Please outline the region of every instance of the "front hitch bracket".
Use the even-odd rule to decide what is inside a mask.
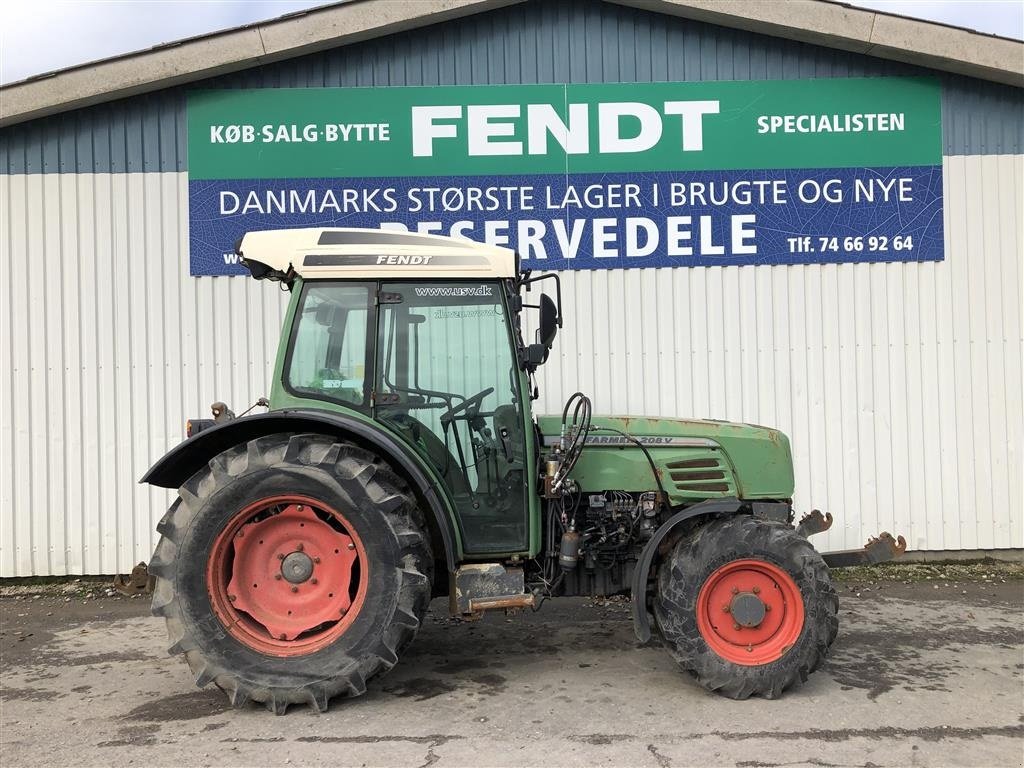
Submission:
[[[806,538],[812,535],[824,532],[830,529],[833,523],[833,517],[831,513],[822,514],[820,510],[815,509],[802,518],[796,528],[798,534]]]
[[[860,549],[821,553],[825,563],[831,568],[855,566],[874,565],[890,561],[900,556],[906,551],[907,545],[905,538],[901,536],[894,537],[888,532],[883,532],[877,537],[870,538],[864,548]]]

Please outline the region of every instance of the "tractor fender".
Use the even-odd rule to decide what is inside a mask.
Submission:
[[[649,573],[660,545],[671,532],[681,524],[698,516],[721,514],[732,514],[737,512],[744,506],[738,498],[730,497],[701,502],[675,513],[658,528],[642,550],[633,577],[632,592],[632,606],[634,630],[636,636],[641,643],[649,641],[652,635],[647,604],[647,589]]]
[[[443,492],[399,441],[381,430],[360,420],[338,413],[300,409],[276,411],[238,418],[202,431],[173,448],[150,468],[139,482],[176,490],[217,455],[232,447],[263,436],[280,433],[311,432],[353,439],[375,450],[405,476],[427,505],[442,539],[448,570],[455,571],[458,555],[456,533],[442,497]]]

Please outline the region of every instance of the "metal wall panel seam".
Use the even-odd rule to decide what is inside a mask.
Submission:
[[[1009,508],[1015,502],[1011,488],[1013,450],[1013,421],[1014,409],[1011,400],[1013,393],[1008,382],[1014,366],[1013,354],[1001,355],[1008,342],[1006,330],[1007,318],[1013,316],[1019,308],[1006,305],[1005,286],[1015,284],[1018,265],[1000,262],[998,280],[994,289],[999,297],[1001,311],[996,319],[992,332],[995,337],[995,347],[990,346],[1000,366],[1000,380],[998,384],[1002,392],[1002,409],[1001,434],[1007,448],[1005,453],[1006,471],[1006,487],[1000,489],[1000,497],[1005,505],[995,511],[999,515],[996,519],[997,528],[1003,531],[1002,537],[1008,540],[1011,532]],[[1011,229],[1008,234],[1002,218],[996,214],[995,226],[999,251],[1013,249],[1015,244]],[[999,163],[993,163],[997,200],[1001,208],[1007,193],[1004,182],[1007,177]],[[1009,197],[1013,198],[1011,185]],[[1017,251],[1024,254],[1024,249]]]
[[[937,317],[936,345],[942,345],[944,354],[937,354],[937,370],[938,398],[948,406],[937,410],[940,444],[942,448],[940,455],[939,489],[942,499],[954,498],[958,510],[960,505],[959,479],[956,475],[956,445],[951,452],[946,447],[946,439],[955,441],[957,418],[954,343],[955,332],[952,311],[945,316]],[[937,272],[934,287],[934,307],[945,306],[952,307],[952,267]],[[939,540],[945,547],[945,523],[946,509],[944,504],[925,519],[928,540]],[[957,158],[944,158],[944,206],[954,206],[954,188],[951,182],[959,162]],[[944,239],[944,249],[947,254],[953,254],[953,216],[952,212],[945,214]],[[924,410],[924,402],[920,402],[922,421],[928,417]],[[930,534],[935,527],[936,535]]]
[[[895,391],[897,384],[905,381],[908,353],[912,345],[906,332],[905,319],[905,305],[902,300],[906,274],[906,264],[897,264],[889,272],[899,277],[895,289],[887,280],[886,287],[888,332],[886,353],[888,357],[890,369],[887,391],[888,425],[888,457],[887,470],[890,476],[887,508],[882,516],[884,529],[891,531],[896,527],[897,494],[898,484],[894,480],[900,476],[897,464],[899,451],[896,442],[898,438],[897,423],[901,414],[899,406],[898,393]],[[899,348],[903,354],[894,354],[893,350]]]
[[[1013,307],[1015,315],[1011,321],[1007,340],[1015,354],[1011,379],[1017,386],[1014,397],[1009,398],[1014,407],[1012,422],[1016,427],[1015,439],[1011,441],[1010,470],[1010,499],[1020,499],[1024,476],[1024,462],[1021,457],[1024,446],[1024,336],[1014,345],[1013,331],[1022,327],[1022,316],[1024,312],[1024,266],[1019,258],[1013,262],[1015,269],[1015,278],[1012,282],[1012,298],[1008,305]],[[1011,175],[1010,185],[1013,189],[1010,197],[1014,211],[1020,212],[1024,207],[1024,158],[1018,158],[1011,169],[1007,169]],[[1010,517],[1010,546],[1019,547],[1024,545],[1024,516],[1013,515],[1012,510],[1008,510]],[[1015,253],[1024,254],[1024,216],[1017,215],[1013,226],[1011,239]]]
[[[142,443],[145,453],[139,463],[147,461],[152,451],[155,432],[164,432],[159,426],[162,420],[158,403],[167,402],[165,364],[167,356],[166,340],[167,336],[166,321],[167,317],[159,261],[150,262],[148,254],[163,252],[162,227],[164,204],[160,174],[146,173],[143,177],[143,191],[146,207],[144,218],[145,230],[143,238],[145,278],[143,294],[146,304],[145,387],[146,399],[144,403],[146,438]],[[136,486],[136,494],[145,500],[144,506],[148,513],[143,519],[144,525],[136,536],[146,544],[139,544],[138,548],[149,545],[157,511],[153,506],[153,494],[151,488]]]
[[[81,404],[80,346],[71,342],[79,327],[79,262],[73,258],[73,264],[68,264],[68,256],[77,241],[78,218],[77,199],[78,175],[62,175],[58,183],[59,211],[58,221],[60,268],[59,267],[61,318],[61,369],[63,373],[61,381],[61,420],[64,439],[61,466],[65,468],[65,481],[59,490],[64,513],[61,517],[63,544],[61,560],[65,571],[75,563],[81,569],[81,526],[76,527],[72,520],[71,510],[79,506],[80,493],[74,493],[73,488],[80,485],[82,465],[81,433],[75,411],[69,412],[68,404]]]
[[[991,395],[988,410],[990,464],[993,469],[992,504],[986,512],[986,525],[991,525],[992,538],[999,538],[1002,511],[1009,507],[1010,499],[1003,497],[1004,483],[998,479],[1009,474],[1003,471],[1006,458],[1007,416],[1005,385],[1005,356],[1002,343],[996,348],[1001,329],[1003,312],[1001,290],[1003,267],[1001,259],[986,258],[984,262],[983,289],[986,296],[985,335],[985,348]],[[998,166],[993,156],[984,158],[982,164],[982,185],[985,191],[981,200],[983,228],[988,231],[987,238],[994,252],[999,252],[1001,242],[998,218],[999,197]],[[996,210],[987,209],[988,204],[995,204]]]
[[[59,423],[60,435],[59,465],[64,469],[64,481],[58,489],[51,489],[51,498],[59,498],[64,514],[58,519],[50,519],[51,530],[51,571],[65,574],[69,557],[69,528],[67,511],[70,507],[68,490],[74,474],[80,467],[69,461],[71,450],[69,443],[74,437],[69,425],[68,404],[77,400],[69,389],[71,382],[68,364],[69,353],[67,336],[70,311],[66,288],[66,281],[70,270],[65,261],[65,229],[67,222],[74,214],[65,210],[64,189],[67,179],[62,173],[50,187],[51,195],[56,196],[57,219],[52,229],[56,239],[55,247],[48,250],[56,253],[56,264],[48,264],[47,273],[56,276],[59,315],[56,329],[53,335],[57,337],[58,359],[50,364],[51,375],[55,370],[57,375],[48,382],[48,399],[52,398],[49,405],[54,416],[50,423]],[[52,553],[55,547],[60,548],[59,566],[55,569],[52,559]]]
[[[1010,364],[1005,371],[1007,396],[1007,421],[1013,431],[1008,435],[1007,475],[1009,504],[1015,506],[1022,497],[1022,467],[1021,451],[1024,440],[1024,383],[1022,379],[1022,359],[1024,355],[1024,337],[1014,340],[1014,331],[1022,327],[1022,286],[1024,251],[1024,216],[1017,215],[1011,223],[1010,217],[1000,217],[1002,249],[1019,254],[1022,258],[1010,261],[1012,277],[1002,279],[1002,289],[1008,300],[1004,304],[1004,323],[1001,335],[1009,353]],[[1021,187],[1024,182],[1024,158],[1018,158],[1014,163],[999,165],[1000,177],[1001,201],[1006,200],[1008,207],[1018,212],[1022,210]],[[1007,542],[1009,546],[1024,546],[1024,533],[1020,525],[1023,516],[1017,516],[1007,507]]]
[[[957,420],[956,436],[957,466],[961,468],[973,463],[974,449],[971,427],[973,423],[973,404],[968,400],[961,402],[958,396],[954,401]],[[968,213],[969,190],[969,178],[967,160],[962,158],[957,164],[961,171],[958,181],[956,193],[961,205],[952,207],[959,225],[956,230],[960,247],[953,250],[954,254],[969,254],[970,229]],[[960,391],[970,391],[971,368],[970,329],[968,324],[966,340],[962,326],[955,325],[953,350],[954,358],[954,389]],[[969,288],[969,275],[965,259],[957,258],[951,260],[951,272],[955,282],[951,284],[950,306],[964,306],[961,318],[969,318],[970,291],[966,290],[962,302],[957,302],[956,288]],[[963,531],[959,515],[955,520],[949,519],[944,510],[943,521],[944,536],[949,538],[943,542],[948,547],[963,548]],[[958,514],[974,514],[976,509],[973,482],[967,490],[960,484]],[[965,374],[968,381],[964,384]]]
[[[27,401],[30,415],[30,426],[45,419],[45,402],[41,401],[46,386],[40,383],[41,372],[45,371],[45,344],[46,338],[44,281],[34,279],[27,284],[28,306],[28,333],[24,341],[29,345],[27,374],[30,385]],[[28,440],[29,472],[25,479],[29,486],[32,506],[46,509],[46,446],[36,441]],[[37,515],[28,520],[29,542],[29,561],[33,570],[46,570],[39,563],[39,541],[45,538],[46,515]],[[30,219],[30,231],[26,251],[33,263],[43,262],[43,241],[42,222],[39,216]],[[43,189],[43,176],[35,176],[28,179],[27,207],[30,211],[34,208],[41,213],[45,211],[45,202]]]
[[[1021,395],[1012,400],[1015,407],[1015,423],[1018,429],[1017,438],[1014,442],[1017,450],[1010,465],[1016,475],[1016,486],[1019,493],[1024,482],[1024,462],[1021,457],[1024,446],[1024,380],[1024,337],[1015,345],[1016,357],[1015,371],[1018,388],[1016,394]],[[1020,260],[1014,262],[1017,269],[1017,278],[1014,282],[1016,296],[1013,305],[1016,312],[1017,328],[1022,327],[1022,314],[1024,314],[1024,266]],[[1014,210],[1020,212],[1024,206],[1024,159],[1018,158],[1016,164],[1013,180],[1014,192]],[[1016,253],[1024,253],[1024,217],[1017,216],[1014,228]],[[1012,546],[1024,546],[1024,516],[1012,517],[1017,523],[1017,536],[1013,537]]]
[[[1,287],[4,300],[0,313],[3,323],[0,332],[0,361],[5,362],[4,385],[0,393],[0,441],[2,448],[0,459],[0,503],[4,508],[12,510],[10,522],[6,519],[0,519],[0,542],[7,541],[9,545],[0,552],[0,572],[10,571],[13,567],[12,548],[16,539],[13,491],[14,487],[14,402],[14,360],[12,318],[13,306],[13,281],[8,279]],[[6,174],[0,181],[0,257],[6,263],[13,263],[12,241],[13,237],[13,225],[12,188],[16,181]],[[10,537],[6,536],[10,527]]]
[[[976,185],[974,194],[969,195],[967,204],[973,207],[969,219],[973,227],[973,235],[969,237],[969,243],[975,246],[974,259],[979,266],[969,272],[969,316],[973,325],[971,337],[972,371],[977,378],[972,378],[972,391],[978,391],[978,380],[986,397],[980,399],[972,416],[975,437],[974,464],[976,474],[983,482],[975,482],[976,493],[975,512],[971,521],[961,520],[962,526],[969,526],[974,542],[991,537],[991,525],[985,526],[985,516],[991,523],[992,493],[991,419],[990,415],[992,392],[988,370],[986,307],[989,301],[986,291],[987,245],[983,214],[985,163],[983,158],[974,179]]]
[[[97,178],[98,186],[96,201],[99,205],[97,220],[97,255],[100,260],[97,265],[98,274],[111,276],[108,280],[98,279],[97,334],[99,340],[114,338],[116,323],[114,311],[118,293],[111,289],[121,270],[115,271],[111,257],[116,248],[114,217],[114,195],[113,186],[115,175],[107,174]],[[105,398],[116,391],[116,356],[114,345],[108,346],[98,342],[97,349],[100,359],[99,411],[100,460],[107,460],[106,466],[117,467],[118,410],[108,414],[105,407]],[[104,567],[117,564],[118,519],[116,514],[118,477],[101,473],[102,484],[97,507],[100,535],[100,557]],[[111,243],[111,248],[105,252],[101,250],[103,243]]]
[[[12,278],[13,269],[8,269],[3,292],[5,301],[0,309],[3,325],[0,329],[0,355],[5,373],[3,390],[0,394],[0,442],[3,454],[0,458],[0,507],[9,511],[0,520],[0,541],[6,541],[7,545],[0,552],[0,572],[8,573],[16,571],[17,517],[15,513],[15,453],[16,437],[15,414],[15,389],[16,367],[14,352],[14,334],[13,319],[15,286]],[[10,176],[4,176],[0,181],[0,257],[13,268],[14,210],[13,197],[15,185],[19,187],[21,182]]]
[[[130,366],[132,352],[130,322],[134,308],[131,303],[130,233],[127,218],[130,214],[129,203],[131,199],[127,193],[129,174],[121,173],[112,176],[109,191],[111,202],[112,253],[114,257],[110,273],[115,288],[112,298],[113,380],[114,403],[107,403],[114,413],[113,453],[116,470],[113,490],[115,529],[112,561],[117,564],[121,563],[125,538],[130,536],[130,529],[125,528],[122,511],[129,503],[126,498],[131,492],[121,481],[130,465],[130,447],[123,444],[119,436],[132,434],[134,426],[132,419],[131,396],[132,375]]]
[[[1003,279],[1002,259],[984,258],[982,274],[985,314],[984,348],[990,392],[987,410],[990,464],[996,477],[1001,474],[1008,477],[1008,473],[999,472],[1000,467],[1005,464],[1006,452],[995,449],[999,444],[1006,445],[1007,431],[1006,417],[1005,364],[1001,343],[998,353],[993,345],[1000,333],[1004,311],[1000,287]],[[1002,252],[998,217],[999,203],[998,166],[993,155],[982,159],[981,167],[982,195],[980,199],[981,206],[982,232],[988,234],[987,240],[996,248],[985,248],[986,256],[989,251]],[[983,531],[990,526],[990,536],[994,540],[1002,526],[1000,516],[1012,501],[1003,495],[1003,483],[992,482],[992,502],[979,519]]]
[[[902,265],[895,264],[887,269],[870,268],[872,280],[872,294],[878,297],[878,310],[872,313],[872,366],[874,386],[875,451],[876,500],[875,514],[870,528],[880,530],[889,528],[885,520],[885,510],[890,509],[891,494],[886,487],[893,485],[891,448],[892,432],[892,412],[891,401],[892,371],[890,345],[889,291],[893,272],[898,272]],[[900,356],[905,359],[907,349],[903,348]]]
[[[138,174],[130,171],[117,177],[114,188],[116,198],[115,221],[118,231],[117,263],[114,268],[119,280],[119,289],[115,301],[115,346],[117,365],[120,374],[115,381],[118,403],[116,407],[119,415],[116,443],[119,477],[125,479],[130,475],[134,457],[134,440],[122,441],[121,435],[134,433],[136,427],[135,412],[135,387],[137,379],[134,364],[136,349],[133,321],[139,310],[134,283],[138,276],[132,257],[137,248],[134,239],[135,206],[129,207],[129,201],[140,202],[131,192]],[[134,542],[135,511],[134,507],[135,483],[117,482],[117,507],[115,511],[119,533],[116,549],[116,561],[119,566],[125,561],[126,543]],[[126,167],[130,169],[133,165],[130,154],[126,154]],[[132,133],[126,120],[126,138]]]
[[[915,504],[923,508],[923,527],[927,533],[929,518],[942,513],[941,470],[941,452],[943,439],[940,389],[944,383],[939,372],[939,348],[935,295],[935,269],[922,271],[921,279],[914,284],[904,276],[903,299],[904,338],[910,341],[917,339],[919,343],[907,345],[911,352],[905,361],[904,396],[908,404],[904,420],[906,430],[904,444],[909,446],[915,435],[920,441],[920,461],[911,462],[905,452],[894,447],[897,477],[904,473],[910,480],[902,494],[894,495],[894,509],[908,509],[911,536],[915,535],[915,516],[910,512]],[[934,382],[934,386],[924,387],[925,380]],[[915,489],[915,477],[921,478]]]
[[[832,396],[839,391],[841,356],[839,331],[835,309],[837,299],[839,270],[837,265],[829,265],[823,272],[819,292],[818,316],[822,325],[822,388],[823,404],[830,402]],[[842,441],[839,421],[825,416],[821,438],[824,450],[824,498],[831,498],[836,495],[842,496],[842,490],[837,494],[834,490],[837,476],[842,488]]]
[[[52,334],[51,305],[46,299],[46,293],[49,289],[49,281],[34,281],[33,288],[39,291],[34,294],[36,301],[30,311],[37,311],[39,335],[32,339],[33,350],[38,354],[33,370],[33,406],[37,417],[42,424],[46,434],[51,435],[51,415],[50,370]],[[39,199],[43,213],[39,221],[37,263],[41,264],[45,274],[50,274],[49,255],[52,238],[48,236],[48,190],[51,186],[52,174],[41,177],[38,187]],[[37,446],[38,453],[33,454],[42,460],[36,465],[33,480],[37,481],[38,495],[42,508],[51,510],[51,488],[46,476],[47,470],[54,465],[51,461],[51,442],[47,441]],[[33,523],[33,546],[35,562],[45,562],[48,570],[52,570],[50,514],[46,514]],[[39,471],[40,465],[46,469]]]
[[[970,426],[972,437],[972,452],[974,496],[971,515],[960,520],[962,542],[965,538],[967,547],[975,547],[980,529],[980,515],[990,508],[991,500],[990,461],[980,458],[988,451],[983,425],[988,423],[988,402],[990,395],[986,370],[986,356],[984,348],[984,283],[982,282],[982,295],[977,295],[979,275],[984,275],[985,244],[984,231],[978,216],[977,204],[982,198],[981,168],[966,175],[967,187],[965,215],[967,222],[967,257],[978,264],[978,268],[966,270],[968,333],[969,374],[970,392],[985,393],[985,397],[971,401]]]
[[[94,336],[97,365],[96,384],[96,409],[97,461],[107,467],[116,466],[116,457],[112,456],[116,432],[111,432],[116,414],[105,414],[105,399],[114,390],[112,346],[100,342],[112,337],[114,325],[112,318],[114,296],[111,287],[113,264],[110,260],[113,243],[112,215],[108,206],[112,205],[111,188],[112,178],[111,174],[99,174],[93,177],[94,231],[94,268],[96,295]],[[96,505],[93,512],[96,530],[96,557],[103,569],[115,563],[110,540],[111,535],[116,536],[116,518],[112,525],[108,520],[112,510],[116,508],[114,497],[115,478],[113,484],[108,472],[100,472],[98,478]],[[108,242],[112,247],[103,248]]]
[[[128,217],[130,247],[126,255],[129,267],[131,306],[139,308],[133,312],[142,322],[129,322],[129,348],[132,359],[130,392],[131,406],[129,417],[133,425],[142,430],[145,438],[149,438],[148,412],[149,408],[148,373],[150,310],[146,297],[146,289],[149,277],[148,259],[138,257],[146,253],[145,225],[148,202],[144,172],[129,173],[129,182],[125,188],[126,195],[138,201],[140,209],[137,214]],[[141,548],[140,533],[144,521],[140,520],[139,507],[140,492],[149,494],[136,483],[127,483],[130,489],[131,507],[128,512],[131,533],[132,553]],[[138,456],[140,444],[145,451],[145,440],[132,440],[129,473],[133,473],[131,468],[146,460]],[[119,559],[129,568],[134,558],[130,554]]]
[[[96,259],[95,217],[97,208],[95,204],[95,175],[74,175],[76,203],[76,236],[75,257],[78,264],[78,281],[79,301],[76,321],[81,362],[89,361],[90,369],[80,363],[79,374],[81,396],[78,417],[82,441],[82,456],[99,457],[97,413],[99,404],[99,395],[95,376],[89,374],[97,364],[97,327],[94,307],[90,319],[86,297],[94,302],[97,296],[95,282],[97,278]],[[99,526],[92,521],[87,499],[97,499],[99,484],[98,473],[86,471],[83,466],[79,490],[79,507],[82,543],[82,572],[95,572],[100,568],[99,551]]]

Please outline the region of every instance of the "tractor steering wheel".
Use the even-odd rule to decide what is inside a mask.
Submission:
[[[472,418],[476,413],[482,404],[483,399],[495,391],[493,386],[488,388],[466,399],[461,403],[451,408],[440,416],[440,420],[442,424],[447,424],[454,419],[456,414],[464,410],[467,410],[467,418]]]

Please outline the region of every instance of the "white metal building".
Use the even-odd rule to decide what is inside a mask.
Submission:
[[[149,559],[170,493],[136,483],[148,466],[183,437],[183,424],[219,398],[239,412],[267,392],[285,300],[277,286],[240,277],[192,277],[189,272],[189,162],[186,149],[186,98],[191,89],[226,88],[767,80],[928,75],[941,82],[944,258],[940,261],[590,270],[563,272],[568,322],[541,377],[541,412],[553,412],[577,388],[591,395],[597,412],[706,417],[775,425],[790,434],[796,458],[797,508],[831,510],[838,521],[818,548],[853,548],[882,529],[904,534],[912,550],[969,551],[1024,547],[1022,324],[1024,258],[1024,43],[816,0],[716,4],[705,0],[575,0],[571,3],[478,0],[354,1],[0,87],[0,322],[0,576],[114,573]]]

